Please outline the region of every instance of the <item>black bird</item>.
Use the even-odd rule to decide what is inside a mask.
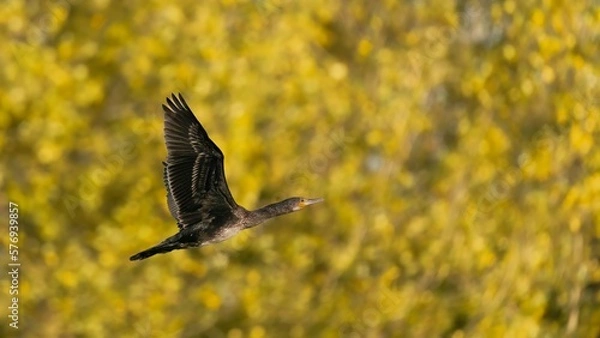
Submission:
[[[306,206],[321,202],[322,198],[311,199],[294,197],[251,211],[237,204],[231,194],[227,185],[223,166],[224,154],[210,138],[181,95],[172,94],[172,98],[167,98],[167,106],[163,105],[164,115],[164,131],[167,150],[167,160],[163,164],[163,179],[166,187],[168,209],[177,222],[179,228],[179,232],[153,247],[131,256],[130,260],[142,260],[157,254],[190,247],[197,247],[226,240],[241,231],[255,226],[271,218],[299,210]]]

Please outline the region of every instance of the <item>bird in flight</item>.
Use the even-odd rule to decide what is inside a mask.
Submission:
[[[163,241],[155,246],[131,256],[130,261],[142,260],[157,254],[192,247],[198,247],[228,239],[243,230],[256,226],[270,218],[300,210],[306,206],[322,202],[322,198],[313,199],[294,197],[251,211],[237,204],[229,191],[224,172],[224,154],[210,138],[181,95],[172,94],[171,98],[167,98],[167,106],[163,105],[164,115],[164,131],[167,150],[167,158],[163,165],[163,179],[167,192],[167,204],[170,212],[177,222],[179,232]]]

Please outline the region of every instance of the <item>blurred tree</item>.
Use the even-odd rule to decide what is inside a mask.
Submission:
[[[594,1],[383,1],[190,1],[6,1],[0,8],[0,103],[2,200],[19,203],[22,274],[20,278],[21,325],[18,331],[2,324],[1,336],[39,337],[106,336],[254,337],[309,336],[338,337],[529,337],[546,336],[597,337],[600,333],[600,249],[600,151],[594,146],[600,138],[599,71],[600,9]],[[166,208],[160,161],[164,158],[161,104],[169,93],[181,91],[224,154],[228,183],[239,204],[259,207],[286,195],[326,196],[325,206],[279,219],[218,245],[157,257],[136,265],[126,258],[176,230]],[[2,279],[0,286],[7,291],[10,281]],[[8,246],[8,236],[0,236],[3,246]]]

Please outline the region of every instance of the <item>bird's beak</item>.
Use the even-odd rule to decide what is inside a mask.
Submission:
[[[319,203],[324,201],[324,199],[322,198],[316,198],[314,199],[306,199],[302,202],[300,203],[300,207],[302,208],[310,205]]]

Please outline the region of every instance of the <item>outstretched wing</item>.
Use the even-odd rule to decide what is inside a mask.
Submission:
[[[171,98],[167,98],[167,106],[163,105],[164,115],[164,131],[167,150],[167,160],[164,164],[164,179],[167,192],[167,200],[170,212],[177,221],[180,230],[198,223],[209,225],[216,219],[230,217],[237,206],[228,188],[225,177],[223,163],[224,157],[222,152],[210,138],[181,95],[177,97],[173,93]]]

